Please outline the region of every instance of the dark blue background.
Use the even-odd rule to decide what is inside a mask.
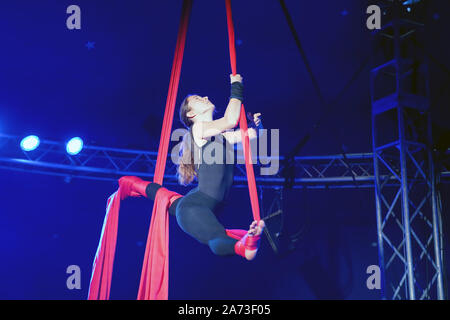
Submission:
[[[121,0],[33,1],[3,1],[0,5],[0,132],[22,136],[33,133],[45,139],[63,141],[78,134],[88,143],[103,146],[157,150],[182,1],[127,1]],[[349,152],[371,152],[371,109],[369,91],[370,64],[366,65],[356,81],[335,101],[338,95],[355,72],[372,54],[372,39],[365,25],[367,1],[286,1],[306,53],[325,100],[335,102],[327,111],[322,108],[277,0],[232,1],[237,41],[238,72],[244,76],[246,110],[262,113],[265,128],[280,128],[281,154],[286,154],[322,115],[326,114],[319,128],[301,151],[301,155],[324,155],[341,153],[343,143]],[[282,257],[275,255],[265,238],[257,258],[252,263],[236,257],[215,257],[209,250],[182,232],[173,219],[170,228],[170,299],[379,299],[379,292],[366,289],[366,267],[377,263],[375,205],[373,189],[347,189],[343,190],[291,190],[286,193],[284,203],[287,220],[294,231],[308,220],[308,231],[292,254]],[[0,253],[0,299],[86,299],[93,258],[97,247],[107,198],[116,188],[118,184],[73,179],[69,184],[61,178],[2,170],[0,174]],[[177,107],[186,94],[193,92],[208,96],[216,105],[219,114],[224,112],[229,92],[230,67],[224,1],[195,0],[192,11],[178,96]],[[122,206],[111,299],[132,299],[136,297],[152,203],[145,199],[129,199]],[[449,10],[447,1],[430,1],[427,16],[427,49],[449,70],[448,32]],[[220,217],[227,227],[244,228],[250,223],[251,212],[247,189],[232,189],[230,207]],[[444,115],[448,108],[449,90],[442,89],[449,76],[437,66],[432,64],[432,83],[436,98],[433,106],[435,120],[442,126],[449,125]],[[73,3],[81,6],[82,30],[67,30],[66,25],[66,8]],[[82,269],[82,290],[66,289],[66,268],[74,263]],[[182,126],[176,116],[173,128]],[[85,47],[88,42],[95,42],[94,48]],[[189,189],[177,188],[183,194]]]

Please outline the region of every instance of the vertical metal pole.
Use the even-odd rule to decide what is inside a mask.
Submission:
[[[444,243],[442,227],[442,206],[440,192],[437,190],[435,190],[436,195],[437,215],[439,226],[439,231],[438,229],[439,235],[440,255],[440,259],[442,268],[441,268],[443,287],[443,296],[445,300],[447,295],[448,295],[446,282],[445,282],[447,278],[445,270],[444,249]],[[436,185],[438,185],[440,181],[440,175],[435,175],[436,183]]]
[[[443,280],[443,267],[442,244],[441,240],[442,234],[442,222],[440,209],[438,203],[438,195],[436,191],[437,182],[435,166],[435,159],[433,155],[433,151],[432,120],[428,105],[427,117],[428,141],[427,149],[429,166],[429,178],[431,190],[431,201],[432,215],[433,231],[434,249],[435,263],[437,270],[437,297],[440,301],[445,299]],[[426,86],[426,95],[429,100],[430,97],[430,86],[429,81],[430,77],[429,68],[429,58],[425,56],[426,64],[425,82]]]
[[[380,195],[381,192],[380,187],[380,176],[379,167],[376,148],[376,136],[375,119],[375,115],[372,111],[372,136],[373,150],[374,172],[375,200],[376,208],[376,216],[378,240],[378,253],[379,265],[381,273],[381,299],[386,300],[385,284],[386,286],[385,277],[385,268],[384,255],[383,238],[382,221],[382,217]]]
[[[399,105],[397,109],[398,109],[398,114],[400,152],[401,178],[402,202],[403,219],[404,231],[404,236],[406,252],[406,257],[407,263],[406,267],[408,282],[409,300],[415,300],[414,280],[412,258],[411,241],[410,224],[409,209],[408,186],[407,182],[406,155],[406,147],[404,124],[403,108]]]
[[[400,32],[399,27],[400,8],[401,4],[396,0],[393,7],[394,11],[393,27],[394,31],[394,56],[396,68],[396,87],[397,103],[398,125],[399,139],[400,155],[401,177],[402,204],[404,231],[404,235],[407,265],[406,266],[406,271],[407,273],[409,300],[415,300],[414,277],[413,270],[410,227],[409,206],[407,176],[407,166],[406,141],[404,123],[405,125],[403,107],[399,101],[402,94],[401,78],[402,76],[400,45]]]
[[[442,269],[440,234],[440,221],[438,212],[436,188],[436,181],[435,174],[434,161],[432,153],[431,139],[432,135],[431,121],[431,117],[428,112],[428,132],[429,140],[428,152],[429,170],[429,174],[431,189],[432,220],[433,224],[433,232],[434,248],[435,262],[437,270],[437,296],[439,300],[444,300],[443,280]]]
[[[377,146],[376,123],[375,116],[376,118],[376,113],[374,109],[375,95],[375,79],[377,74],[371,72],[370,77],[370,87],[372,110],[372,146],[373,154],[374,176],[375,197],[376,213],[377,232],[378,252],[378,261],[380,269],[381,275],[381,299],[386,300],[386,283],[385,278],[386,270],[385,272],[384,249],[383,236],[382,221],[381,202],[380,195],[381,191],[380,189],[379,166],[376,148]],[[376,50],[373,46],[371,50]]]

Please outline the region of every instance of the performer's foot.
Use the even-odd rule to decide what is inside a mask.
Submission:
[[[236,244],[235,250],[239,255],[243,256],[248,260],[253,260],[257,254],[259,243],[260,237],[265,225],[263,220],[260,220],[259,223],[257,221],[253,221],[251,225],[247,234],[240,240]]]
[[[133,176],[124,176],[119,179],[119,185],[122,191],[121,196],[122,200],[130,196],[132,197],[145,196],[143,197],[147,196],[145,191],[147,186],[150,182],[149,181],[145,181],[137,177]]]

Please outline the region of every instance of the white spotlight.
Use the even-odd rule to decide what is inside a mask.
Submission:
[[[40,142],[39,138],[33,134],[22,139],[20,145],[23,151],[31,151],[35,149],[39,146]]]
[[[66,149],[67,153],[71,155],[75,155],[82,151],[83,145],[83,141],[82,139],[78,137],[74,137],[68,141],[66,145]]]

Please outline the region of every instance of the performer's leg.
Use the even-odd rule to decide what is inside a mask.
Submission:
[[[149,183],[145,190],[146,192],[147,197],[154,201],[156,196],[157,191],[162,187],[161,185],[157,183],[152,182],[150,183]]]
[[[150,183],[149,183],[145,190],[146,192],[147,197],[154,201],[156,196],[157,191],[162,187],[161,185],[157,183],[152,182]],[[176,208],[179,202],[182,198],[181,196],[174,201],[173,201],[169,208],[169,214],[173,216],[176,216]]]
[[[255,257],[258,250],[259,245],[259,241],[264,228],[265,224],[264,220],[255,221],[250,225],[250,228],[246,235],[237,242],[235,248],[235,252],[239,255],[243,256],[248,260],[253,260]]]
[[[184,198],[182,197],[180,197],[173,201],[169,208],[169,210],[168,210],[170,215],[175,216],[176,216],[176,209],[178,204],[181,200],[182,199]]]
[[[177,217],[178,223],[183,230],[203,244],[207,244],[214,254],[223,256],[235,254],[235,246],[237,241],[227,235],[224,227],[217,219],[214,213],[207,205],[212,206],[214,202],[209,198],[194,189],[190,192],[188,197],[181,197],[176,199],[169,207],[169,214]],[[154,201],[157,192],[162,186],[156,183],[150,182],[146,188],[146,196]],[[184,199],[186,201],[180,201]]]
[[[214,213],[208,207],[196,205],[188,201],[182,201],[177,205],[176,215],[179,226],[187,233],[202,243],[208,245],[214,254],[223,256],[224,255],[235,255],[234,247],[237,241],[234,239],[227,236],[225,229],[222,224],[218,221]]]
[[[148,198],[152,199],[154,202],[156,195],[156,193],[162,186],[159,184],[151,181],[145,190],[145,194],[146,193]],[[181,199],[183,199],[183,197],[179,198],[176,198],[174,202],[173,201],[169,208],[169,214],[172,216],[176,216],[177,212],[177,206]]]
[[[234,239],[227,236],[225,237],[222,236],[208,241],[208,244],[213,253],[217,255],[225,256],[226,255],[233,255],[235,254],[235,250],[234,248],[237,241],[237,240]]]
[[[146,181],[134,176],[124,176],[119,179],[119,185],[122,191],[122,195],[121,193],[122,200],[130,196],[145,196],[150,199],[154,201],[156,197],[157,191],[162,187],[160,184],[148,181]],[[179,197],[170,204],[169,211],[170,214],[176,216],[176,207],[179,201],[183,197]]]

